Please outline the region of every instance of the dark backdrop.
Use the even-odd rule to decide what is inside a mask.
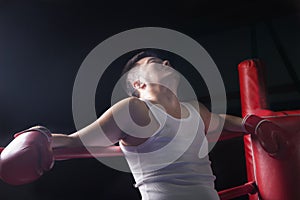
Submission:
[[[285,110],[300,108],[299,81],[298,83],[300,61],[298,57],[300,45],[299,40],[300,28],[298,11],[300,6],[296,1],[239,1],[235,0],[223,1],[216,0],[163,2],[153,1],[104,1],[38,0],[34,1],[2,0],[0,4],[0,132],[0,144],[4,147],[12,138],[13,133],[37,124],[45,125],[54,132],[71,133],[76,131],[72,116],[72,90],[77,71],[84,59],[93,48],[109,37],[127,29],[149,26],[170,28],[182,32],[199,42],[209,53],[217,65],[224,81],[228,98],[227,113],[241,115],[237,66],[242,60],[254,57],[260,58],[266,62],[268,73],[267,78],[270,106],[272,110]],[[131,175],[107,167],[93,159],[57,161],[55,167],[38,181],[24,186],[13,187],[0,182],[0,198],[9,200],[20,199],[40,200],[95,199],[107,200],[122,199],[139,199],[139,194],[133,187],[133,180]],[[245,162],[242,138],[237,138],[229,141],[219,142],[211,153],[212,166],[217,177],[216,186],[218,190],[238,185],[246,182]],[[131,54],[122,56],[111,65],[99,83],[96,98],[98,116],[110,106],[110,94],[120,71],[120,67]],[[200,80],[188,69],[183,71],[197,89],[197,95],[205,104],[209,105],[208,95]],[[172,58],[181,60],[171,55]],[[294,71],[292,76],[291,67]]]

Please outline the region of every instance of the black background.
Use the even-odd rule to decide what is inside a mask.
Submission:
[[[37,124],[45,125],[54,132],[71,133],[76,131],[72,116],[72,88],[78,70],[84,59],[93,48],[109,37],[129,29],[149,26],[170,28],[182,32],[199,42],[209,53],[217,65],[224,81],[228,98],[227,110],[229,114],[241,115],[237,66],[242,61],[256,56],[266,62],[268,72],[267,83],[271,110],[282,110],[299,109],[300,99],[298,83],[300,61],[298,57],[300,45],[299,36],[300,31],[299,16],[300,3],[296,1],[245,1],[230,0],[226,1],[208,0],[197,1],[193,0],[168,2],[164,1],[100,1],[66,0],[8,1],[1,0],[0,5],[0,140],[0,144],[4,147],[12,138],[13,133]],[[120,199],[139,199],[139,192],[132,186],[134,182],[130,174],[114,170],[93,159],[57,161],[55,167],[39,180],[31,184],[13,187],[0,182],[0,199],[37,199],[41,200],[93,199],[109,200]],[[211,153],[212,166],[217,178],[215,187],[219,190],[246,183],[246,177],[243,139],[238,138],[228,141],[219,142]],[[110,66],[100,81],[96,96],[97,111],[99,115],[110,106],[110,94],[123,64],[133,53],[122,56]],[[203,85],[197,85],[198,80],[189,69],[180,69],[196,88],[199,99],[209,106],[208,94]],[[287,68],[287,58],[294,71],[294,78]],[[266,24],[271,24],[274,32],[270,31]],[[274,37],[279,39],[281,46],[275,41]],[[178,59],[171,55],[170,59]],[[245,196],[238,199],[247,199]],[[284,51],[285,57],[279,47]]]

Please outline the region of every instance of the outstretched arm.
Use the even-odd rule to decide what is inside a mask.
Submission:
[[[210,112],[203,104],[195,101],[191,103],[193,104],[192,105],[199,110],[199,113],[204,122],[206,135],[213,141],[218,140],[220,135],[220,139],[230,138],[233,137],[240,136],[244,135],[245,131],[244,127],[242,123],[243,119],[237,116],[230,115],[224,114],[218,114]],[[221,135],[218,134],[221,133]]]
[[[94,149],[99,153],[98,156],[114,156],[122,154],[119,148],[115,148],[114,144],[120,141],[129,145],[133,145],[139,141],[151,136],[158,127],[157,122],[151,118],[147,107],[144,102],[134,97],[130,97],[119,102],[114,105],[104,113],[101,117],[91,124],[84,128],[70,135],[62,134],[52,134],[53,138],[52,146],[54,150],[54,153],[61,154],[65,151],[70,153],[76,152],[85,158],[85,148]],[[75,153],[72,156],[76,158],[80,155],[76,156]],[[81,148],[82,152],[79,152]]]
[[[245,130],[242,123],[243,119],[240,117],[235,116],[231,115],[223,114],[218,114],[218,118],[219,116],[220,120],[223,120],[224,122],[224,130],[235,132],[245,132]]]
[[[85,157],[92,157],[86,148],[97,148],[97,156],[109,156],[118,154],[121,155],[121,151],[115,147],[110,146],[115,142],[122,138],[122,133],[118,127],[114,123],[111,112],[119,112],[118,106],[124,102],[115,105],[100,117],[100,118],[90,125],[83,129],[70,135],[58,134],[51,134],[47,128],[40,126],[33,127],[31,128],[15,134],[15,139],[8,144],[6,148],[0,148],[0,152],[1,156],[0,161],[0,179],[12,185],[19,185],[29,183],[38,179],[46,171],[50,170],[54,164],[54,160]]]
[[[120,140],[125,138],[126,136],[119,127],[127,126],[128,111],[126,115],[125,109],[128,108],[130,97],[117,103],[110,108],[95,121],[89,125],[69,135],[65,134],[52,134],[52,146],[54,149],[63,148],[72,148],[84,146],[87,147],[105,147],[112,146]],[[117,123],[115,119],[117,115],[117,119],[121,119]]]
[[[29,183],[36,180],[46,171],[50,170],[54,164],[54,160],[60,159],[79,158],[98,156],[102,157],[122,155],[121,149],[113,144],[121,140],[126,140],[129,136],[121,131],[124,130],[129,133],[133,133],[137,136],[136,128],[129,119],[132,117],[134,122],[143,126],[147,125],[150,119],[148,113],[147,107],[140,100],[129,98],[119,102],[106,111],[100,118],[88,126],[70,135],[64,134],[53,134],[46,128],[39,125],[15,134],[15,139],[8,144],[6,148],[0,148],[0,178],[7,183],[15,185],[19,185]],[[92,150],[92,156],[88,150]]]

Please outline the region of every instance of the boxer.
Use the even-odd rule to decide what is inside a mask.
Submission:
[[[145,51],[138,54],[128,61],[123,72],[127,78],[127,92],[131,96],[118,102],[101,115],[96,121],[84,128],[72,134],[51,134],[46,128],[40,127],[31,129],[16,135],[15,139],[1,152],[0,167],[0,176],[4,181],[15,185],[27,183],[35,180],[52,167],[54,158],[52,150],[79,148],[86,146],[91,147],[104,147],[101,151],[105,152],[106,148],[118,143],[128,163],[136,182],[135,186],[139,188],[143,200],[168,200],[184,199],[194,200],[198,199],[215,200],[219,198],[214,186],[215,177],[212,171],[208,154],[199,156],[199,149],[208,148],[203,145],[209,132],[222,129],[227,130],[226,134],[240,132],[245,134],[250,133],[259,136],[263,141],[267,137],[261,137],[261,130],[267,131],[271,128],[269,123],[257,117],[248,116],[244,119],[231,115],[211,113],[204,105],[197,101],[185,102],[180,102],[177,96],[177,91],[180,79],[178,73],[172,66],[169,61],[163,59],[149,51]],[[175,153],[182,150],[180,156],[171,162],[167,162]],[[277,149],[276,144],[270,148],[266,146],[271,152]],[[159,151],[169,144],[167,151]],[[103,130],[103,134],[99,134],[99,130]],[[188,140],[189,144],[185,145]],[[212,129],[208,129],[210,125]]]

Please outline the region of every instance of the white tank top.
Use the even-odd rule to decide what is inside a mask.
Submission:
[[[146,100],[143,100],[159,123],[160,127],[153,135],[140,145],[136,146],[125,146],[120,141],[120,146],[124,154],[136,182],[135,187],[138,187],[142,196],[142,200],[218,200],[219,198],[214,186],[215,177],[212,172],[211,163],[208,157],[208,147],[204,129],[204,123],[200,115],[194,107],[187,103],[181,103],[181,105],[186,107],[189,112],[188,118],[179,119],[175,118],[168,114],[160,108]]]

